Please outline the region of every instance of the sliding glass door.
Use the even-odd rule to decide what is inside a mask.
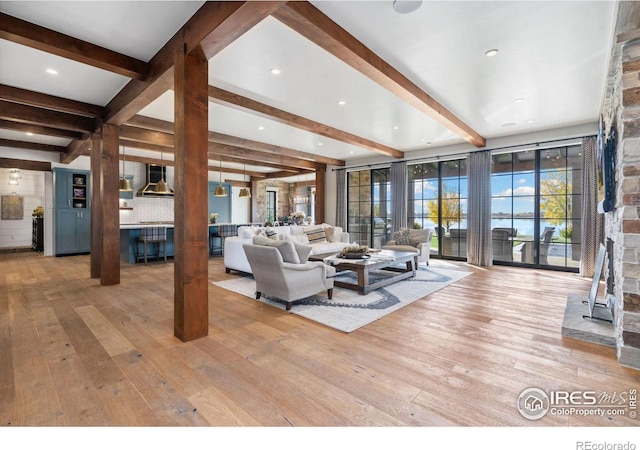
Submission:
[[[347,176],[348,192],[347,200],[348,220],[347,231],[349,232],[351,241],[374,248],[379,248],[386,243],[389,238],[390,228],[390,210],[391,206],[390,189],[390,168],[385,168],[349,172]]]
[[[492,225],[494,262],[513,263],[520,265],[545,266],[577,270],[581,255],[580,235],[582,208],[581,204],[582,158],[580,145],[552,149],[493,155],[492,169]]]

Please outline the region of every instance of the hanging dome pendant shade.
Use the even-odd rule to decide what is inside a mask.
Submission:
[[[161,178],[156,185],[155,189],[155,193],[160,194],[171,194],[171,191],[168,186],[164,179],[163,155],[161,151]]]
[[[222,162],[220,158],[220,179],[219,184],[216,188],[214,194],[214,196],[219,197],[226,197],[227,193],[225,187],[221,185],[222,181],[222,165],[221,167]]]
[[[250,189],[245,186],[240,189],[239,196],[241,198],[250,198],[251,196]],[[243,164],[243,182],[246,176],[246,165]]]
[[[126,178],[125,173],[125,148],[123,145],[122,150],[123,148],[122,177],[119,181],[119,191],[125,192],[129,192],[133,191],[132,184],[130,180]]]

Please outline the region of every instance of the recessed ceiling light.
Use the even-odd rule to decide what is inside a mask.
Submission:
[[[337,104],[343,106],[344,104],[345,106],[347,102],[344,100],[339,100],[338,99]]]
[[[33,136],[33,133],[31,132],[26,132],[26,135],[29,136]]]
[[[319,146],[323,146],[323,143],[322,142],[318,142],[317,146],[318,145]]]
[[[354,154],[354,151],[353,150],[348,153],[350,154]]]
[[[259,126],[258,129],[259,130],[264,130],[264,127],[263,126]]]
[[[491,57],[496,55],[499,51],[498,49],[491,49],[485,52],[485,54],[486,56]]]
[[[402,14],[406,14],[411,13],[415,11],[422,5],[423,1],[401,0],[394,0],[393,4],[393,8],[397,13]]]
[[[58,71],[54,69],[49,68],[45,71],[49,74],[54,75],[58,75]]]
[[[398,130],[400,128],[397,126],[398,125],[394,126],[393,127],[394,130]]]
[[[517,98],[515,99],[514,100],[515,103],[523,102],[524,100],[524,98]]]
[[[533,123],[536,121],[534,119],[531,119],[527,120],[527,123]]]
[[[510,122],[502,124],[503,127],[512,127],[516,125],[516,123],[514,122]]]
[[[279,75],[281,73],[280,69],[276,68],[272,68],[270,71],[271,74],[275,75]]]

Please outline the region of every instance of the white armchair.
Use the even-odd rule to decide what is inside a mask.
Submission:
[[[245,243],[243,247],[252,270],[253,275],[256,282],[256,300],[264,294],[286,301],[286,310],[290,310],[293,302],[313,295],[327,289],[328,298],[332,299],[335,272],[335,268],[318,261],[299,263],[285,262],[279,249],[271,246],[259,245]]]
[[[389,250],[408,252],[416,252],[418,255],[418,263],[423,262],[427,265],[429,264],[431,241],[433,230],[430,228],[426,228],[422,229],[408,229],[408,242],[403,242],[396,240],[390,240],[381,248]],[[406,230],[400,230],[400,234],[406,233]]]

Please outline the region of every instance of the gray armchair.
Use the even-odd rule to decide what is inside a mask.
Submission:
[[[263,294],[286,301],[286,310],[290,310],[294,301],[302,299],[327,289],[328,299],[332,299],[335,272],[335,268],[318,261],[299,263],[285,262],[280,251],[276,247],[246,243],[243,247],[252,270],[253,275],[256,282],[256,298],[259,299]]]
[[[416,252],[418,255],[418,263],[423,262],[427,265],[429,265],[430,252],[431,246],[431,240],[433,231],[430,227],[423,229],[410,229],[410,235],[412,243],[411,245],[398,243],[396,240],[390,240],[381,248],[388,250],[406,252]]]

